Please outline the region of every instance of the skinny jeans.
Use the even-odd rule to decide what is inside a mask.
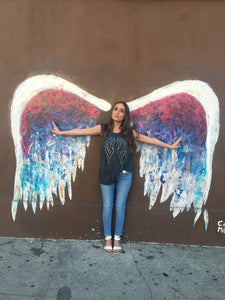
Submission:
[[[102,194],[103,202],[103,220],[104,232],[105,236],[111,236],[112,234],[111,230],[112,224],[112,215],[115,203],[115,235],[121,236],[123,228],[125,217],[125,213],[127,197],[131,186],[132,180],[132,174],[133,173],[129,172],[121,173],[116,177],[112,185],[108,185],[100,184]]]

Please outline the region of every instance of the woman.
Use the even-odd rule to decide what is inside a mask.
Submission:
[[[112,253],[117,254],[121,252],[120,239],[123,228],[125,216],[126,201],[131,186],[133,166],[131,160],[131,153],[134,152],[135,146],[135,140],[161,147],[172,149],[178,148],[181,137],[174,143],[171,145],[165,143],[155,138],[151,138],[147,136],[140,134],[130,127],[130,114],[128,106],[125,102],[119,101],[112,106],[111,118],[108,124],[97,125],[91,128],[81,129],[74,129],[66,131],[61,131],[53,121],[53,128],[52,132],[55,134],[64,135],[102,135],[103,139],[101,149],[101,159],[99,177],[103,201],[103,223],[106,242],[104,249],[105,253]],[[112,236],[111,232],[112,218],[114,204],[115,202],[115,225],[114,246],[112,249]]]

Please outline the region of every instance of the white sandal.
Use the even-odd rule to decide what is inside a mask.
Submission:
[[[105,246],[104,248],[104,252],[108,254],[111,254],[112,252],[112,246]],[[106,236],[105,239],[106,241],[111,239],[113,237],[111,236]]]
[[[122,249],[121,246],[114,246],[113,248],[113,252],[114,254],[118,254],[121,253]],[[120,241],[121,239],[121,237],[116,235],[114,235],[114,240]],[[118,251],[119,250],[121,251]]]

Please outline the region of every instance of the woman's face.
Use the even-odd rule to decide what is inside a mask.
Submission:
[[[122,122],[125,116],[125,108],[123,104],[121,103],[119,103],[115,105],[112,112],[112,117],[113,121],[118,122]]]

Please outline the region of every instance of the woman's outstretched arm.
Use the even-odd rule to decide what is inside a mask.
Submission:
[[[61,131],[53,121],[52,120],[53,128],[52,133],[60,135],[76,136],[85,135],[100,135],[101,133],[101,125],[97,125],[93,127],[89,128],[81,129],[78,128],[70,130],[65,131]]]
[[[174,149],[179,148],[180,146],[179,144],[182,138],[183,137],[178,138],[172,145],[170,145],[159,140],[155,138],[151,138],[147,136],[140,134],[138,134],[134,129],[133,131],[134,137],[137,141],[146,143],[161,147],[165,148]]]

